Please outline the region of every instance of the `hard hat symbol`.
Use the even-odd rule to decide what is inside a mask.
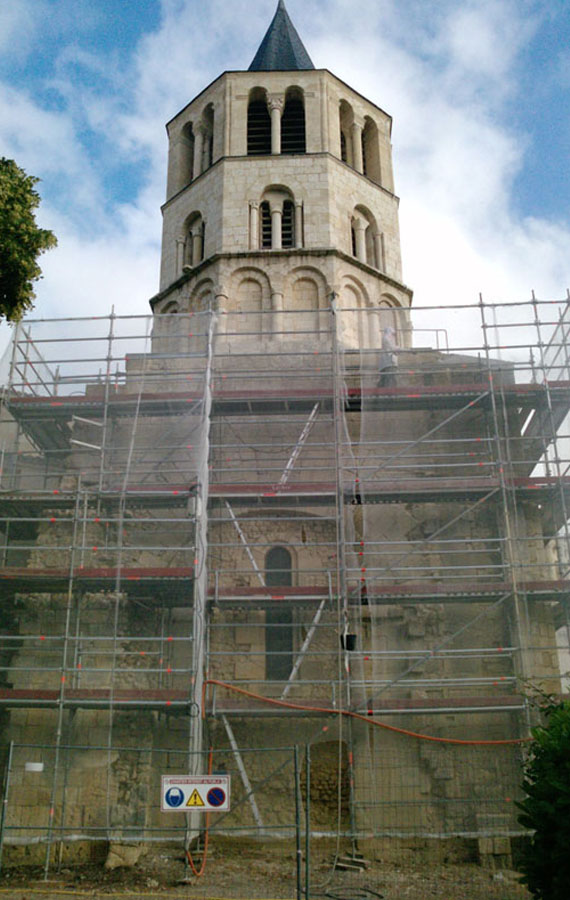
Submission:
[[[172,787],[167,790],[165,797],[165,800],[168,806],[172,808],[176,808],[181,806],[184,800],[184,792],[180,788],[176,787]]]

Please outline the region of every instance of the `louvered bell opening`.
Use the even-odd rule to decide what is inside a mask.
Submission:
[[[290,248],[294,247],[294,203],[286,199],[283,206],[282,223],[282,248]]]
[[[340,136],[341,160],[346,163],[347,161],[347,149],[346,138],[343,132],[341,130]]]
[[[260,204],[260,216],[261,238],[261,245],[262,249],[270,249],[272,245],[272,226],[270,209],[268,202],[265,201]]]
[[[303,154],[306,150],[305,127],[305,114],[303,102],[295,98],[290,98],[286,102],[281,121],[281,150],[282,154]]]
[[[264,100],[256,100],[249,103],[248,111],[247,142],[247,151],[248,155],[271,155],[271,121],[267,106]]]

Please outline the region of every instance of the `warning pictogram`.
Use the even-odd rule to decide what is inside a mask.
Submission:
[[[161,779],[161,812],[167,812],[195,813],[222,812],[230,811],[230,776],[225,773],[212,774],[202,776],[182,775],[164,775]]]
[[[186,805],[188,807],[204,807],[205,804],[197,789],[195,788],[189,798]]]

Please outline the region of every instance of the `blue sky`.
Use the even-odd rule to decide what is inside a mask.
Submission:
[[[564,298],[569,279],[570,191],[568,164],[570,145],[570,6],[566,0],[360,0],[358,17],[348,0],[288,0],[287,7],[316,66],[329,69],[392,114],[396,185],[400,199],[405,280],[414,288],[416,305],[475,301],[480,291],[495,299],[525,299],[534,288],[540,297]],[[147,312],[147,300],[157,290],[161,227],[159,206],[164,198],[166,149],[165,122],[224,69],[247,68],[275,10],[276,0],[90,0],[10,0],[0,5],[0,154],[13,158],[29,172],[41,177],[41,223],[57,233],[60,247],[43,258],[44,280],[39,284],[36,316],[106,313],[113,304],[118,313]]]

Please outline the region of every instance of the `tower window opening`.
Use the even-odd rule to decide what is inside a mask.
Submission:
[[[263,201],[260,205],[260,219],[261,245],[262,249],[270,249],[272,245],[272,223],[269,203],[267,201]]]
[[[281,154],[304,154],[306,150],[305,115],[303,100],[297,96],[287,96],[281,120]]]
[[[364,127],[361,134],[362,140],[362,150],[363,174],[377,184],[381,184],[381,173],[379,143],[379,135],[377,125],[371,118],[367,116],[364,122]]]
[[[186,229],[185,264],[193,267],[198,265],[204,258],[205,223],[200,213],[197,212],[191,215],[187,222]]]
[[[295,245],[295,210],[293,202],[289,200],[285,200],[283,205],[282,224],[282,248],[293,248]]]
[[[355,228],[353,222],[351,225],[351,252],[354,257],[358,256],[357,255],[356,233]]]
[[[192,181],[194,176],[193,168],[194,162],[194,146],[195,140],[192,123],[188,123],[184,128],[182,132],[182,161],[181,170],[180,187],[184,187]]]
[[[247,135],[247,155],[271,155],[271,120],[267,105],[264,99],[255,99],[250,102],[248,108]]]
[[[346,163],[347,161],[347,144],[346,137],[343,131],[341,129],[340,136],[341,160]]]
[[[265,643],[266,647],[266,679],[271,680],[285,680],[289,677],[293,663],[293,617],[291,609],[277,608],[267,608],[266,613]],[[265,582],[267,587],[273,587],[292,586],[292,564],[291,555],[285,547],[277,546],[270,549],[266,555],[265,562]]]
[[[209,168],[213,163],[213,133],[206,134],[204,149],[204,169]]]
[[[351,106],[345,100],[341,100],[339,107],[340,152],[342,161],[346,163],[351,167],[354,163],[353,131],[352,127],[354,120],[354,114]]]
[[[215,117],[213,104],[209,103],[204,111],[202,119],[201,127],[203,138],[202,150],[201,167],[202,172],[206,171],[213,163],[214,139],[214,119]]]

